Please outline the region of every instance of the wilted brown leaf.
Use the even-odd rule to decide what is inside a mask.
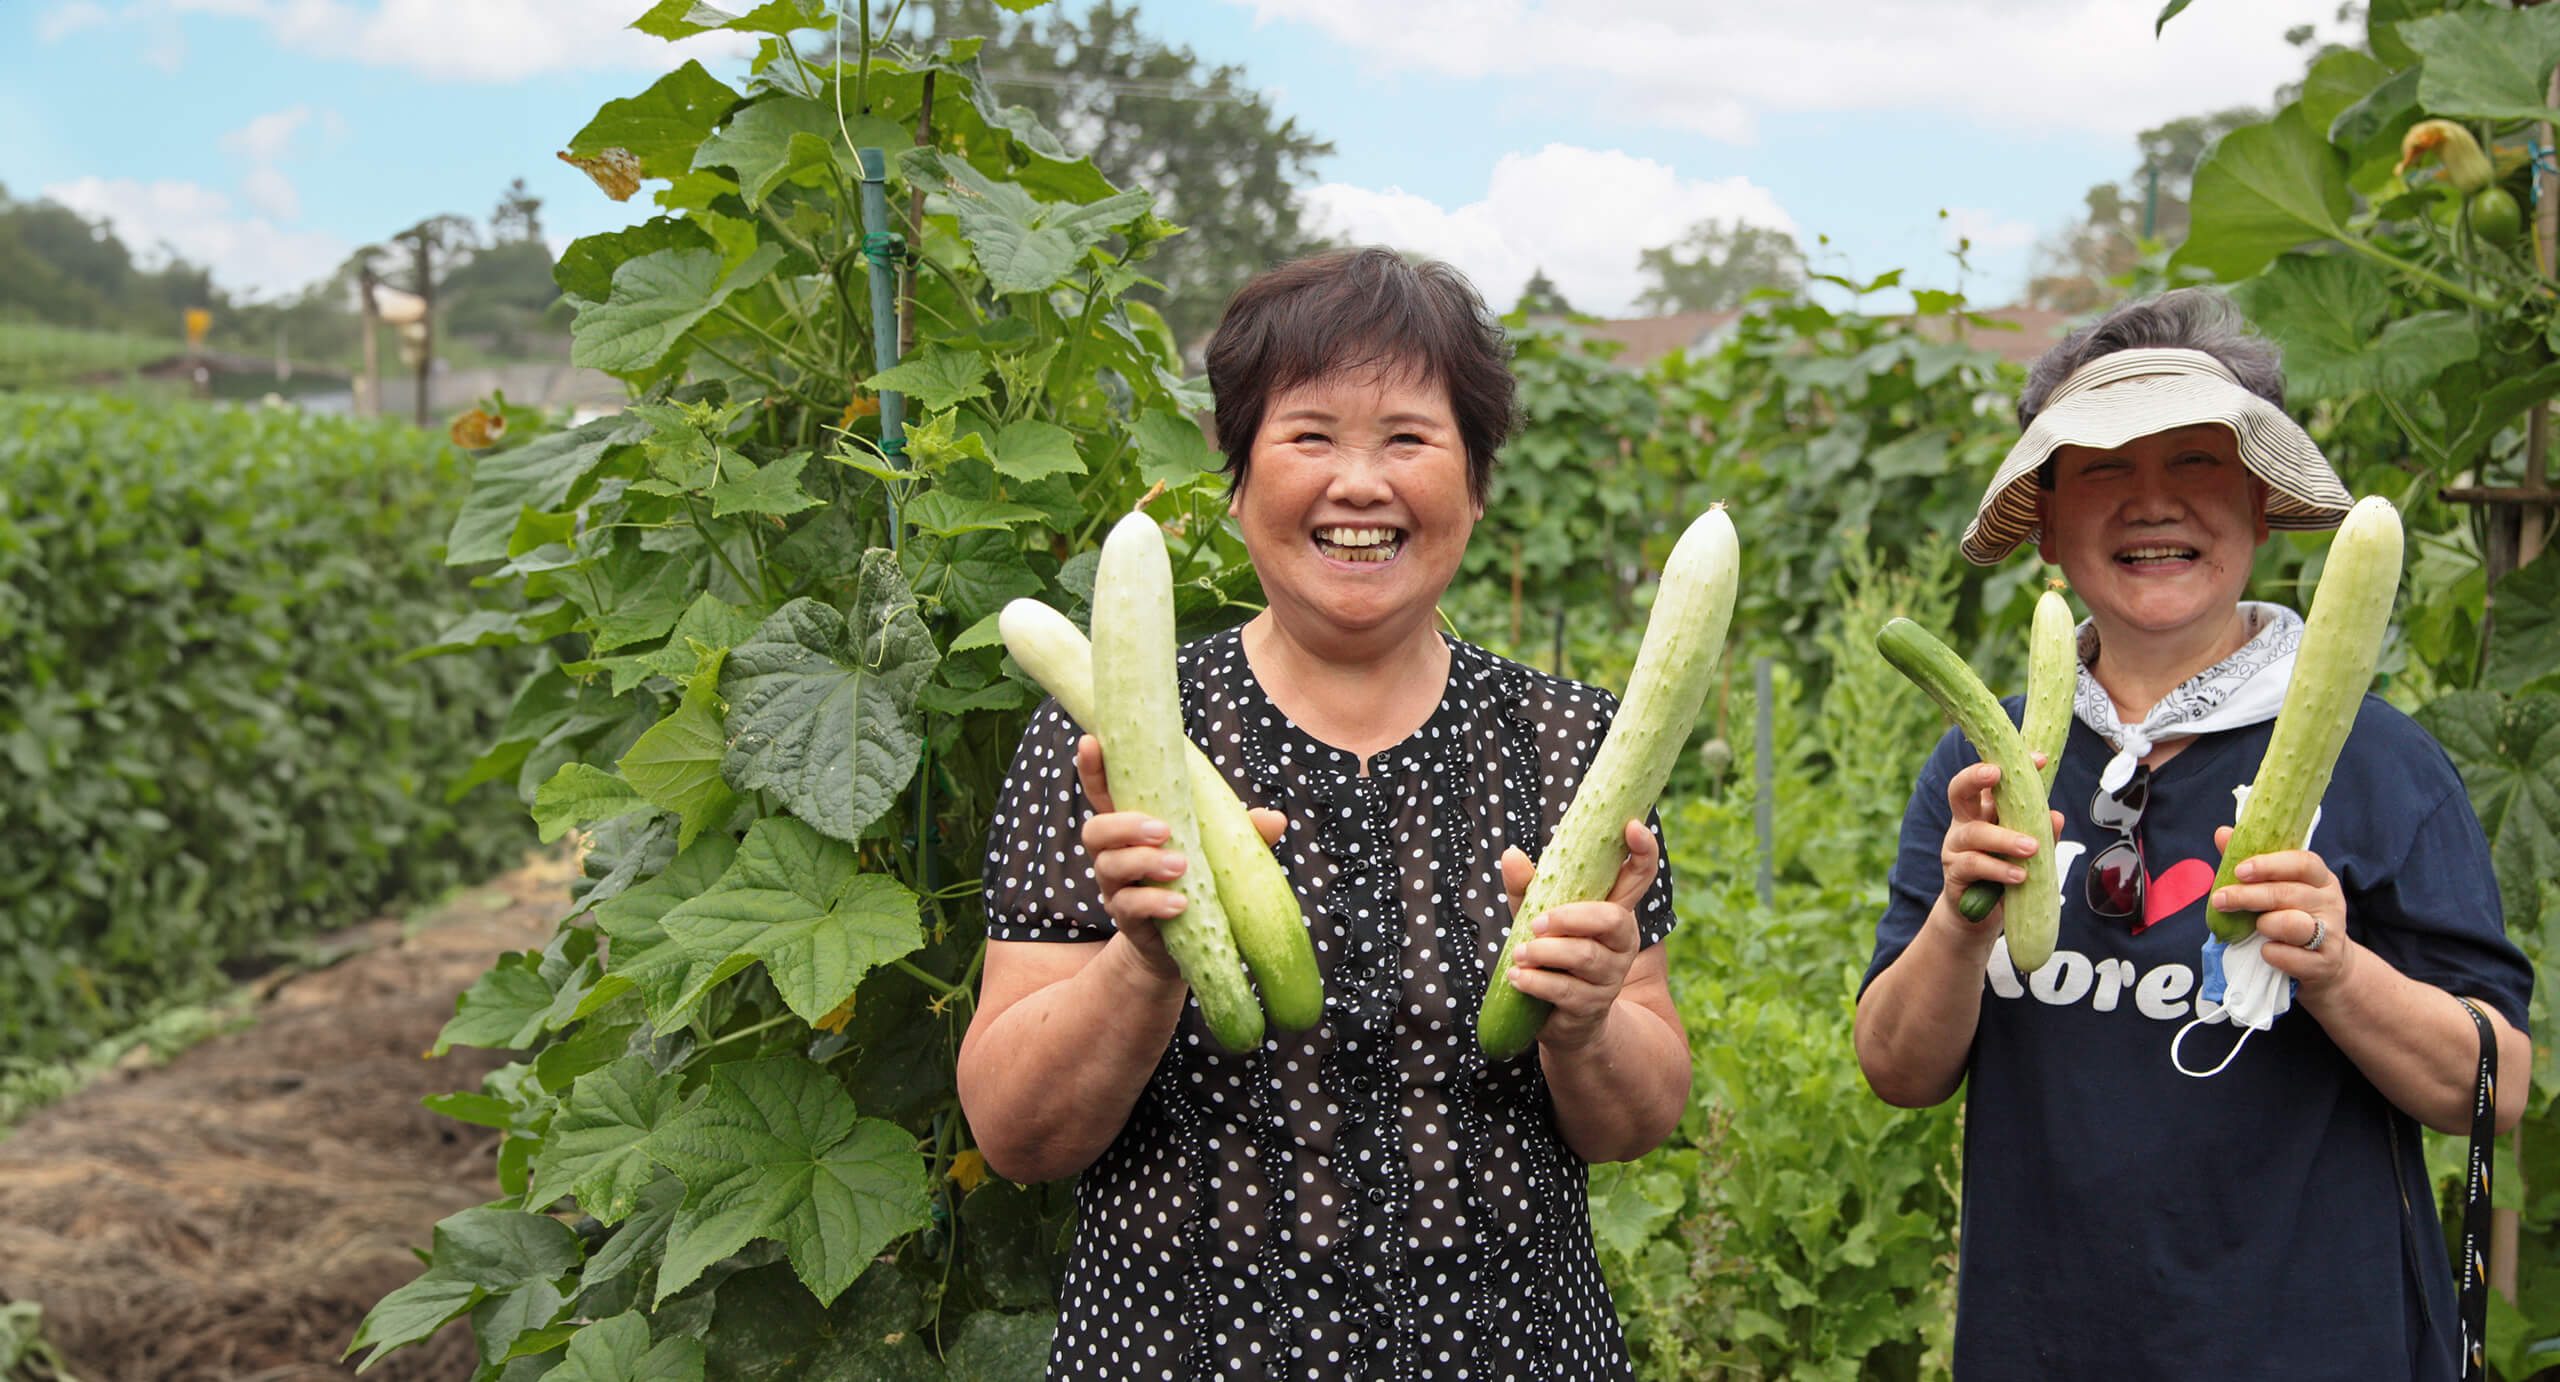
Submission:
[[[627,149],[609,146],[590,157],[561,152],[557,155],[561,160],[584,171],[610,197],[617,202],[626,200],[639,190],[641,178],[639,158]]]

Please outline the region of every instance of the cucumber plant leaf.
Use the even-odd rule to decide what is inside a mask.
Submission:
[[[567,154],[581,158],[595,156],[610,148],[623,149],[636,158],[642,176],[671,179],[691,170],[693,152],[739,98],[737,92],[709,74],[698,62],[689,60],[635,97],[606,101],[594,118],[571,139]]]
[[[649,1139],[685,1105],[677,1084],[661,1080],[647,1058],[634,1054],[577,1077],[553,1118],[541,1150],[535,1155],[525,1203],[536,1209],[547,1207],[563,1195],[574,1192],[581,1208],[605,1224],[618,1223],[639,1206],[643,1194],[660,1173],[648,1150]]]
[[[447,535],[446,562],[454,566],[501,560],[509,556],[508,546],[525,511],[548,512],[565,502],[573,487],[601,463],[612,446],[646,434],[627,419],[607,418],[544,436],[518,447],[481,456],[474,469],[472,486]]]
[[[2344,176],[2343,155],[2307,123],[2298,101],[2267,123],[2244,127],[2224,136],[2198,168],[2192,183],[2190,238],[2173,254],[2173,264],[2205,268],[2228,283],[2257,273],[2279,254],[2309,241],[2342,238],[2353,200]]]
[[[2473,808],[2489,840],[2509,928],[2525,927],[2540,917],[2542,880],[2560,875],[2560,694],[2534,693],[2511,697],[2487,689],[2452,693],[2425,706],[2415,718],[2442,744],[2461,772]]]
[[[2547,85],[2552,68],[2560,65],[2560,11],[2537,7],[2513,9],[2478,8],[2411,19],[2399,25],[2398,35],[2424,63],[2416,99],[2432,114],[2460,118],[2560,120],[2549,104]]]
[[[521,1301],[527,1314],[541,1314],[546,1325],[565,1301],[556,1283],[579,1266],[583,1253],[570,1227],[547,1216],[484,1205],[459,1211],[434,1226],[432,1262],[420,1276],[381,1299],[365,1317],[347,1351],[348,1356],[370,1346],[377,1350],[358,1366],[359,1373],[379,1360],[383,1351],[420,1340],[491,1299]],[[501,1349],[514,1332],[498,1336]]]
[[[687,689],[676,708],[642,734],[616,765],[632,790],[652,804],[679,815],[678,849],[692,844],[704,827],[726,821],[738,799],[720,774],[727,743],[714,689],[707,679]]]
[[[650,802],[623,777],[583,762],[568,762],[539,788],[531,808],[542,843],[552,842],[571,829],[649,806]]]
[[[624,262],[614,270],[611,294],[605,302],[586,304],[572,322],[572,364],[619,374],[641,373],[661,364],[683,334],[739,290],[760,280],[786,253],[782,246],[761,243],[741,264],[729,269],[716,250],[666,248]]]
[[[687,1185],[686,1198],[670,1230],[656,1298],[662,1301],[754,1238],[773,1238],[783,1246],[798,1276],[822,1304],[833,1301],[893,1238],[923,1226],[928,1215],[923,1170],[912,1135],[885,1121],[860,1118],[842,1086],[824,1069],[796,1056],[716,1066],[705,1097],[657,1133],[654,1154]]]
[[[2306,401],[2344,398],[2361,391],[2380,390],[2404,397],[2419,392],[2447,369],[2478,354],[2479,340],[2466,315],[2454,311],[2395,314],[2392,282],[2384,269],[2366,260],[2341,255],[2289,253],[2278,257],[2265,271],[2232,287],[2231,297],[2259,327],[2283,342],[2288,395]]]
[[[703,1382],[706,1370],[705,1345],[698,1339],[676,1335],[653,1343],[646,1315],[634,1310],[584,1326],[571,1338],[559,1366],[542,1375],[550,1382]]]
[[[922,718],[915,697],[940,658],[891,551],[876,548],[865,555],[849,614],[804,597],[782,607],[730,653],[722,678],[731,737],[723,774],[740,791],[772,790],[793,814],[835,839],[853,842],[891,806],[914,773],[922,745]]]

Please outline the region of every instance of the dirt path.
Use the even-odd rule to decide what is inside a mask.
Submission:
[[[459,994],[502,951],[540,947],[566,903],[567,860],[542,857],[413,921],[376,920],[338,939],[373,943],[327,969],[290,976],[260,1002],[254,1027],[194,1048],[163,1068],[122,1071],[72,1099],[31,1116],[0,1143],[0,1298],[40,1303],[45,1335],[81,1382],[294,1382],[353,1375],[338,1359],[370,1304],[420,1270],[413,1255],[443,1216],[494,1197],[493,1134],[428,1113],[419,1101],[431,1093],[471,1088],[502,1059],[476,1050],[423,1059]],[[369,1370],[367,1382],[464,1382],[473,1372],[469,1335],[456,1327]]]

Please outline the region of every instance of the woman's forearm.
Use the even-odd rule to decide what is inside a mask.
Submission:
[[[1690,1049],[1663,975],[1633,975],[1595,1034],[1585,1043],[1568,1048],[1541,1042],[1537,1054],[1547,1081],[1561,1135],[1585,1162],[1631,1161],[1658,1146],[1677,1126],[1688,1101],[1692,1076]]]
[[[2375,952],[2348,939],[2351,959],[2337,979],[2316,988],[2306,983],[2299,993],[2300,1001],[2360,1072],[2394,1105],[2439,1132],[2464,1133],[2470,1129],[2477,1075],[2478,1033],[2469,1015],[2447,991],[2404,975]],[[2529,1040],[2484,1003],[2497,1041],[2497,1125],[2502,1131],[2521,1119],[2528,1091],[2531,1058]]]
[[[1897,1106],[1921,1107],[1943,1102],[1960,1088],[1980,1016],[1985,967],[1999,932],[1988,926],[1964,922],[1942,896],[1910,944],[1867,988],[1858,1003],[1853,1028],[1854,1045],[1862,1071],[1877,1096]]]
[[[963,1041],[957,1068],[958,1093],[974,1137],[990,1168],[1016,1182],[1029,1183],[1075,1175],[1093,1162],[1114,1141],[1160,1061],[1183,1012],[1188,990],[1178,974],[1168,977],[1154,971],[1121,936],[1095,947],[992,942],[981,1005]]]

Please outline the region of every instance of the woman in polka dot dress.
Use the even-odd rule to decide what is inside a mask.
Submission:
[[[1517,899],[1615,709],[1606,693],[1498,658],[1440,633],[1435,608],[1462,555],[1514,407],[1504,336],[1457,272],[1371,249],[1304,260],[1264,274],[1232,300],[1207,356],[1238,525],[1269,602],[1250,623],[1182,650],[1186,724],[1276,842],[1309,921],[1328,999],[1318,1027],[1238,1054],[1212,1041],[1154,925],[1183,906],[1161,822],[1111,810],[1099,747],[1049,703],[1028,728],[988,838],[989,945],[981,1000],[959,1058],[960,1094],[989,1165],[1019,1182],[1080,1174],[1078,1222],[1048,1374],[1051,1379],[1620,1379],[1630,1368],[1590,1236],[1585,1163],[1641,1156],[1669,1134],[1687,1100],[1691,1062],[1665,980],[1671,885],[1654,830],[1629,821],[1626,860],[1610,899],[1554,909],[1515,960],[1511,982],[1556,1006],[1533,1052],[1503,1063],[1483,1059],[1472,1024]]]

